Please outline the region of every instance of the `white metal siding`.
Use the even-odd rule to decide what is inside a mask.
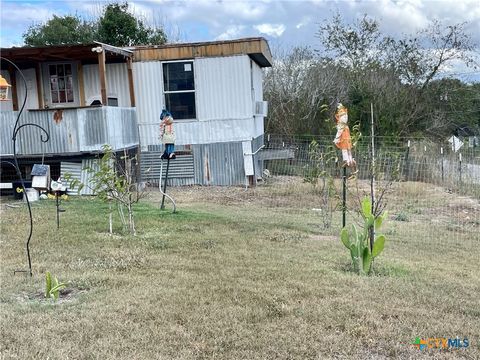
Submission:
[[[106,64],[107,93],[107,97],[118,97],[118,107],[131,107],[128,80],[127,66],[124,62],[117,64]],[[101,100],[100,87],[100,82],[98,72],[98,65],[83,65],[83,73],[86,104],[81,105],[89,105],[93,100],[97,99]]]
[[[251,59],[252,69],[251,67],[252,72],[253,94],[254,101],[263,101],[263,72],[261,68]],[[264,116],[255,116],[255,132],[253,137],[257,137],[264,134]],[[255,106],[255,104],[252,105]]]
[[[251,95],[250,74],[250,58],[245,55],[241,56],[237,56],[212,58],[199,58],[195,60],[195,81],[197,108],[197,117],[200,121],[221,119],[223,120],[248,118],[253,116],[253,111]]]
[[[260,125],[253,117],[252,93],[250,59],[247,55],[229,57],[207,58],[198,58],[194,59],[195,87],[197,121],[175,121],[176,144],[180,145],[193,144],[201,144],[250,140],[257,136],[260,126],[263,134],[263,118]],[[135,94],[141,146],[144,151],[149,145],[159,144],[159,116],[164,106],[162,61],[152,61],[150,62],[137,62],[133,64]]]
[[[162,66],[161,62],[155,61],[153,62],[137,62],[133,63],[133,72],[135,96],[136,100],[137,117],[139,125],[140,140],[143,150],[149,145],[159,144],[159,117],[164,105],[162,77]],[[178,134],[178,128],[174,129]]]
[[[253,134],[255,127],[255,123],[253,117],[248,119],[221,120],[205,121],[191,121],[187,122],[177,121],[174,124],[176,138],[175,145],[204,144],[238,141],[250,140],[254,137]],[[159,124],[139,124],[140,134],[140,139],[142,150],[146,150],[149,145],[160,144],[159,135]]]
[[[68,188],[68,184],[66,184],[69,195],[93,195],[92,184],[90,184],[93,174],[85,170],[88,168],[95,168],[97,167],[95,159],[83,159],[81,163],[79,162],[61,162],[61,177],[64,178],[67,173],[70,176],[71,180],[75,179],[84,185],[81,191],[78,193],[78,187]]]

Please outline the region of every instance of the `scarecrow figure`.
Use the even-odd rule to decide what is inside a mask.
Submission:
[[[337,147],[342,150],[343,166],[353,167],[356,168],[356,163],[352,155],[351,151],[352,145],[349,127],[347,126],[348,118],[348,110],[340,102],[337,106],[337,110],[335,115],[337,132],[335,137],[334,142]]]
[[[162,142],[165,146],[164,152],[161,157],[163,159],[174,159],[176,156],[174,152],[175,135],[174,131],[173,122],[173,118],[170,112],[164,109],[160,116],[161,123],[160,124],[160,138]]]

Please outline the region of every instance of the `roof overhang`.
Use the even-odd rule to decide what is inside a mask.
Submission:
[[[83,63],[98,63],[98,52],[92,50],[99,47],[105,52],[107,62],[125,62],[125,59],[134,55],[132,51],[97,42],[91,44],[71,45],[62,45],[39,47],[26,47],[0,48],[1,56],[13,62],[18,66],[23,68],[28,67],[40,62],[59,61],[80,61]]]
[[[139,46],[131,48],[134,52],[134,61],[157,61],[174,60],[191,59],[199,57],[213,57],[243,55],[248,55],[261,67],[272,67],[272,57],[268,43],[264,38],[246,38],[244,39],[222,41],[175,44],[171,44],[155,46]]]
[[[190,59],[200,57],[219,57],[224,56],[247,55],[261,67],[271,67],[273,62],[268,42],[263,38],[246,38],[236,40],[190,43],[141,46],[126,48],[121,48],[98,42],[78,45],[60,45],[40,47],[26,47],[0,48],[1,56],[24,68],[32,66],[40,62],[59,61],[80,61],[85,64],[98,63],[98,52],[94,49],[102,48],[106,55],[106,61],[110,63],[115,62],[125,62],[128,57],[136,61],[157,61]]]

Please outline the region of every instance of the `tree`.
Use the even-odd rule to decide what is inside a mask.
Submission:
[[[109,219],[109,232],[112,233],[112,202],[116,204],[119,216],[125,230],[132,235],[136,235],[136,231],[133,205],[144,195],[143,191],[138,191],[139,185],[134,182],[133,172],[132,168],[134,163],[137,165],[137,158],[129,156],[126,150],[121,158],[122,162],[119,162],[117,157],[110,145],[105,144],[102,148],[104,154],[96,162],[94,166],[86,169],[91,175],[90,184],[85,184],[85,186],[90,187],[100,200],[109,203],[110,210]],[[128,218],[124,215],[127,210]]]
[[[329,106],[334,107],[338,98],[343,95],[342,83],[342,75],[337,66],[322,62],[311,49],[303,47],[295,47],[288,53],[277,54],[271,69],[266,74],[264,85],[266,99],[269,103],[270,112],[266,124],[266,132],[281,134],[325,134],[333,131],[333,121],[325,121],[328,116],[325,112]]]
[[[450,64],[455,61],[463,63],[468,67],[479,67],[473,56],[474,48],[470,36],[464,32],[466,23],[462,23],[446,26],[437,20],[435,20],[426,28],[421,30],[412,36],[396,41],[392,39],[388,39],[389,51],[389,58],[388,65],[394,68],[399,77],[405,82],[419,86],[422,90],[426,88],[431,81],[445,68]]]
[[[326,53],[325,59],[345,69],[345,76],[348,98],[342,100],[349,104],[349,111],[354,119],[363,125],[362,133],[366,133],[371,102],[375,104],[377,130],[383,135],[407,136],[417,132],[423,134],[444,135],[452,128],[452,117],[445,112],[450,105],[435,106],[438,102],[438,85],[433,92],[429,85],[436,79],[442,70],[454,61],[462,62],[469,66],[476,65],[471,55],[473,48],[469,35],[465,33],[465,23],[446,26],[437,21],[432,22],[429,27],[402,39],[395,40],[381,33],[379,23],[365,15],[351,25],[346,23],[338,13],[331,21],[320,27],[317,36],[321,41]]]
[[[384,52],[390,39],[382,35],[379,29],[379,23],[374,19],[369,18],[366,14],[360,19],[355,21],[352,25],[345,24],[338,12],[331,21],[321,26],[316,35],[321,41],[324,47],[326,52],[331,54],[336,63],[354,70],[361,70],[373,65],[380,63]]]
[[[29,27],[27,31],[23,34],[24,41],[27,46],[38,46],[72,44],[89,44],[96,40],[105,43],[116,46],[123,46],[146,45],[152,44],[159,45],[166,43],[167,38],[162,28],[152,28],[147,26],[139,19],[128,12],[128,3],[112,3],[104,6],[100,17],[92,21],[86,21],[82,19],[77,15],[68,15],[60,17],[55,15],[44,24],[35,24]]]
[[[65,44],[75,44],[92,43],[95,38],[96,29],[95,24],[81,19],[78,15],[69,15],[61,17],[53,15],[53,18],[49,20],[44,24],[38,24],[30,26],[28,30],[23,35],[25,45],[30,46],[60,45]]]
[[[98,21],[98,35],[99,41],[116,46],[122,46],[145,45],[151,44],[160,45],[166,43],[166,36],[163,30],[146,27],[142,21],[136,18],[128,12],[128,3],[119,4],[118,2],[106,5],[103,9],[103,14]]]

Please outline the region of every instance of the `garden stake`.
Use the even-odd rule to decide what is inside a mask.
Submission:
[[[26,243],[26,250],[28,262],[28,270],[14,270],[14,274],[23,272],[28,273],[32,276],[32,272],[31,259],[29,247],[30,242],[33,232],[33,219],[31,207],[26,191],[23,177],[20,170],[17,157],[16,144],[17,137],[19,132],[22,128],[30,126],[35,127],[41,130],[40,140],[45,143],[49,141],[49,135],[48,131],[38,124],[32,123],[26,123],[19,125],[19,121],[26,104],[28,93],[28,89],[27,82],[22,72],[18,66],[10,60],[0,56],[0,59],[7,62],[16,69],[21,76],[25,87],[25,94],[23,102],[18,114],[12,131],[13,153],[13,157],[14,163],[12,164],[15,168],[17,175],[20,180],[21,185],[29,213],[30,224],[28,237]]]
[[[57,225],[57,229],[59,229],[59,225],[60,215],[61,212],[65,212],[65,210],[60,208],[60,203],[58,191],[55,191],[56,203],[56,215]]]
[[[373,103],[371,103],[371,149],[372,163],[371,186],[371,214],[374,215],[375,203],[375,174],[376,170],[375,165],[375,141],[374,122]],[[375,227],[374,222],[369,230],[370,242],[370,252],[373,253],[373,247],[375,239]]]
[[[161,179],[162,181],[163,164],[163,160],[162,158],[161,165],[159,183],[159,189],[162,194],[162,200],[161,207],[162,211],[165,207],[164,202],[166,196],[173,204],[173,213],[177,212],[176,211],[176,204],[173,198],[167,194],[166,193],[166,189],[168,177],[169,166],[170,158],[168,158],[167,161],[167,166],[165,178],[163,187],[163,191],[162,188],[162,184]]]
[[[165,207],[164,203],[165,201],[165,197],[168,197],[172,202],[174,207],[173,212],[174,214],[176,210],[176,206],[175,202],[172,197],[166,194],[166,189],[167,185],[170,160],[176,158],[174,151],[175,135],[173,123],[173,118],[171,113],[165,109],[163,109],[160,115],[160,137],[162,142],[165,146],[165,150],[161,157],[162,161],[161,166],[159,184],[159,189],[163,196],[162,197],[161,207],[162,211]],[[163,169],[163,159],[167,159],[167,166],[164,184],[162,192],[161,184],[161,180]]]
[[[343,162],[342,165],[343,169],[342,180],[343,185],[342,224],[344,228],[346,225],[346,195],[347,167],[353,168],[354,172],[350,175],[355,176],[358,172],[355,161],[352,155],[352,144],[349,127],[348,126],[348,109],[340,103],[338,103],[335,115],[336,127],[337,131],[333,142],[337,148],[341,150]]]
[[[343,168],[342,182],[343,184],[343,188],[342,207],[342,227],[345,228],[346,224],[346,206],[347,178],[347,171],[345,165]]]
[[[163,209],[165,208],[164,203],[166,194],[166,190],[168,177],[169,167],[170,159],[167,159],[167,166],[166,171],[165,178],[163,186],[163,192],[162,190],[163,195],[162,198],[161,209]],[[163,165],[163,160],[162,163]]]

